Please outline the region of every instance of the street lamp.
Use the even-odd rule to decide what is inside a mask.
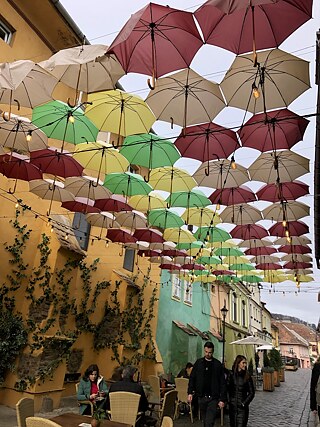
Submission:
[[[224,367],[225,363],[225,322],[228,311],[228,310],[225,305],[224,306],[221,310],[222,317],[223,321],[223,328],[222,332],[223,338],[222,357],[222,362]]]

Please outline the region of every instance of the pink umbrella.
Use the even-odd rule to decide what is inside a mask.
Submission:
[[[310,247],[306,245],[281,245],[278,250],[279,252],[283,252],[289,254],[305,254],[312,253],[312,251]]]
[[[113,194],[110,198],[102,199],[97,199],[95,202],[94,206],[101,210],[102,211],[117,212],[126,211],[132,211],[133,209],[131,206],[126,203],[126,198],[120,195]]]
[[[301,269],[312,268],[312,263],[302,262],[292,262],[292,261],[284,264],[283,268],[288,269],[294,270]]]
[[[282,222],[278,222],[274,224],[274,225],[270,227],[269,232],[271,236],[283,237],[294,236],[300,236],[304,234],[309,233],[309,229],[308,225],[301,221],[288,221],[285,227]]]
[[[136,243],[137,239],[128,231],[120,229],[114,229],[108,228],[106,237],[113,242],[124,243]]]
[[[261,239],[268,236],[269,234],[267,230],[263,226],[256,224],[247,224],[243,225],[237,225],[234,229],[230,231],[231,236],[234,238],[245,240],[256,239]]]
[[[165,241],[162,236],[162,233],[159,231],[154,229],[144,228],[140,228],[136,229],[133,235],[137,240],[138,241],[143,241],[151,243],[162,243]]]
[[[110,46],[107,53],[114,53],[126,72],[133,72],[152,75],[153,79],[152,85],[148,80],[150,87],[154,87],[154,79],[170,72],[189,67],[194,56],[203,44],[201,37],[198,31],[191,13],[152,3],[149,4],[132,15]]]
[[[236,204],[241,204],[256,201],[256,197],[254,193],[250,188],[245,185],[242,185],[238,187],[225,188],[216,190],[208,197],[210,201],[214,204],[219,204],[228,206]]]
[[[306,184],[298,180],[293,181],[274,184],[274,183],[263,185],[256,193],[258,200],[263,200],[272,202],[283,201],[294,200],[305,195],[309,194],[309,186]]]
[[[303,139],[304,132],[310,121],[286,109],[282,109],[254,115],[239,129],[238,133],[242,143],[242,146],[256,149],[262,152],[284,149],[289,149]]]
[[[261,270],[277,270],[282,269],[282,267],[281,265],[276,263],[271,263],[271,262],[269,263],[260,263],[256,265],[256,269]]]
[[[253,247],[249,248],[246,251],[245,249],[245,254],[248,255],[259,256],[270,255],[277,252],[277,249],[273,247],[268,247],[264,246],[260,247],[254,247],[254,245],[253,243]]]
[[[56,148],[51,147],[51,148],[40,150],[34,151],[30,153],[30,162],[39,168],[42,172],[66,178],[68,177],[81,176],[83,171],[84,167],[74,159],[70,153],[63,152],[65,153],[58,152]]]

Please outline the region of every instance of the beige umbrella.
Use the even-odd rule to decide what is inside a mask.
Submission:
[[[242,204],[240,205],[234,205],[227,207],[220,213],[220,217],[223,222],[230,223],[234,223],[238,225],[253,224],[258,221],[263,219],[261,212],[256,208],[248,204]]]
[[[148,227],[147,222],[147,220],[144,214],[138,211],[132,210],[134,211],[127,212],[127,211],[116,213],[115,216],[117,223],[122,227],[127,228],[131,230],[133,230],[137,228],[146,228]]]
[[[214,226],[222,222],[218,214],[212,210],[208,208],[197,208],[193,207],[193,208],[186,209],[181,218],[188,224],[200,227],[205,226],[213,225]]]
[[[199,186],[204,186],[217,189],[236,187],[245,183],[250,179],[246,168],[238,164],[237,164],[235,170],[232,166],[234,162],[226,159],[221,160],[216,160],[203,163],[196,171],[193,176],[197,182]]]
[[[308,275],[309,274],[313,274],[313,270],[311,269],[297,269],[293,270],[289,269],[284,270],[289,274],[295,274],[293,273],[304,275],[304,274]]]
[[[155,89],[150,91],[146,101],[158,120],[161,120],[179,125],[184,128],[193,124],[211,122],[225,106],[222,94],[218,84],[205,79],[189,68],[180,71],[169,76],[158,79]]]
[[[292,181],[301,176],[309,172],[309,159],[306,158],[291,151],[286,150],[275,153],[270,152],[261,154],[251,165],[248,169],[252,180],[262,181],[266,183],[287,182]]]
[[[309,62],[287,53],[278,49],[273,49],[264,51],[258,53],[258,64],[256,68],[254,65],[254,59],[251,53],[249,54],[237,56],[221,83],[220,86],[227,101],[227,105],[239,108],[255,113],[287,106],[306,90],[310,88],[309,71]]]
[[[167,241],[163,243],[154,242],[149,244],[150,251],[151,250],[162,250],[160,251],[173,249],[176,247],[176,243],[175,243],[171,241]]]
[[[150,174],[149,183],[154,189],[166,191],[171,193],[181,191],[189,191],[193,189],[197,184],[194,178],[187,172],[183,170],[176,167],[168,167],[161,167],[151,170]]]
[[[70,177],[65,179],[65,189],[69,191],[76,197],[82,197],[87,198],[93,200],[101,199],[105,199],[110,197],[112,193],[105,187],[96,183],[97,179],[92,177],[86,176],[81,177]]]
[[[146,213],[151,210],[156,209],[161,209],[166,208],[167,204],[165,200],[160,196],[150,193],[148,194],[150,195],[137,195],[130,197],[128,203],[132,208],[143,212]]]
[[[303,245],[310,244],[311,242],[311,241],[308,237],[304,236],[290,236],[290,243],[293,245]],[[274,243],[276,245],[284,245],[288,244],[288,240],[286,237],[282,237],[275,240]]]
[[[286,221],[292,221],[297,220],[306,216],[309,216],[310,212],[310,207],[303,203],[296,201],[285,201],[283,202],[275,203],[268,207],[263,210],[262,213],[265,219],[269,219],[273,221],[278,222],[285,220]]]
[[[273,245],[273,242],[270,240],[266,238],[262,239],[249,239],[245,240],[239,244],[239,247],[244,248],[252,248],[265,247],[269,247]]]
[[[254,262],[258,264],[265,263],[278,263],[280,260],[280,258],[272,255],[256,255],[258,256],[254,256],[251,260],[251,262]]]
[[[50,200],[49,208],[47,213],[49,216],[51,209],[53,201],[63,202],[72,201],[76,198],[68,191],[64,189],[64,185],[60,182],[55,180],[47,179],[40,179],[34,180],[29,182],[29,190],[33,193],[41,198],[46,200]]]
[[[86,218],[87,222],[91,224],[92,226],[104,228],[108,228],[112,227],[119,228],[120,226],[115,220],[115,216],[108,212],[102,212],[100,213],[92,213],[86,214]]]
[[[281,257],[281,261],[290,262],[290,261],[297,262],[312,262],[312,256],[308,255],[300,254],[288,254]]]

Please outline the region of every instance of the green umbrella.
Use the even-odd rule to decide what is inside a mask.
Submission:
[[[260,277],[255,275],[242,275],[241,277],[240,275],[240,280],[244,282],[253,283],[260,283],[264,280]]]
[[[220,228],[211,226],[213,227],[199,227],[197,231],[194,234],[196,238],[196,239],[204,241],[213,242],[222,242],[232,238],[232,236],[226,231]],[[241,254],[243,254],[242,251]]]
[[[197,259],[197,263],[198,262],[202,264],[212,265],[221,264],[221,259],[217,256],[202,256]]]
[[[178,243],[176,246],[177,249],[183,249],[188,250],[195,249],[199,249],[199,250],[204,247],[204,245],[202,241],[194,241],[196,242],[188,243]]]
[[[173,143],[169,140],[153,134],[141,134],[128,136],[126,137],[120,150],[121,154],[132,164],[139,165],[151,169],[164,166],[172,166],[181,157],[179,152]]]
[[[232,275],[219,275],[218,277],[217,275],[217,280],[220,281],[227,283],[238,282],[241,280],[237,277]]]
[[[193,274],[196,276],[205,276],[210,274],[212,273],[208,270],[194,270]]]
[[[150,226],[154,226],[162,229],[171,228],[180,228],[183,224],[184,226],[184,222],[178,214],[167,209],[156,209],[149,211],[147,215],[148,223]]]
[[[220,256],[241,256],[245,254],[239,249],[235,248],[225,248],[221,247],[223,248],[219,248],[214,251],[215,255]]]
[[[48,137],[75,144],[82,143],[86,141],[91,142],[96,141],[98,133],[98,129],[84,114],[80,106],[72,107],[62,101],[56,100],[39,106],[34,108],[32,114],[32,123],[43,131]]]
[[[107,188],[114,194],[121,194],[126,196],[141,195],[147,195],[153,190],[151,186],[147,183],[144,180],[140,175],[128,172],[122,173],[111,173],[105,176],[105,180],[103,185]]]
[[[254,268],[256,267],[250,264],[244,264],[240,263],[242,264],[232,264],[229,266],[230,270],[237,270],[248,271],[256,269]]]
[[[172,193],[166,200],[168,204],[172,207],[182,207],[186,208],[197,207],[205,207],[211,204],[211,202],[205,195],[203,192],[197,189],[194,189],[190,191],[180,191]]]

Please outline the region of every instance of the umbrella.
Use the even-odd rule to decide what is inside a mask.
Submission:
[[[149,250],[144,250],[140,249],[137,254],[138,256],[147,257],[161,257],[161,252],[159,251],[153,250],[147,249]]]
[[[217,274],[216,278],[219,282],[228,283],[236,283],[240,282],[240,279],[237,277],[231,274],[223,274],[219,275]],[[217,271],[216,273],[218,273]]]
[[[243,147],[248,147],[256,149],[262,152],[284,149],[289,149],[303,139],[304,133],[309,123],[308,120],[286,109],[281,109],[263,113],[257,114],[252,117],[242,126],[238,132]]]
[[[299,274],[295,275],[288,275],[287,280],[296,281],[297,283],[310,282],[314,281],[314,278],[310,276],[306,275]]]
[[[53,201],[65,202],[74,200],[74,196],[68,191],[64,189],[64,185],[60,182],[55,180],[48,179],[42,180],[44,179],[37,179],[29,182],[29,190],[43,199],[50,200],[50,204],[47,213],[49,216],[51,209]]]
[[[0,173],[1,173],[8,178],[12,178],[15,179],[15,183],[13,189],[9,189],[9,193],[14,193],[16,189],[17,180],[30,181],[42,178],[42,173],[37,167],[30,163],[27,156],[20,155],[17,153],[6,154],[0,155]]]
[[[165,242],[160,231],[147,228],[140,228],[136,229],[133,235],[137,240],[138,241],[144,241],[150,243],[161,243]],[[162,253],[164,255],[168,255],[163,253]]]
[[[273,221],[292,221],[297,220],[306,216],[309,216],[310,212],[310,207],[303,203],[295,201],[287,201],[285,202],[275,203],[268,207],[263,210],[262,213],[265,219],[269,219]]]
[[[258,351],[269,350],[273,349],[273,346],[268,344],[264,344],[266,345],[262,345],[258,347],[256,347],[257,352]]]
[[[146,102],[154,113],[157,119],[181,126],[184,128],[191,125],[206,122],[211,122],[225,106],[225,103],[219,85],[204,78],[189,68],[168,76],[162,78],[157,81],[156,88],[149,93],[146,99]]]
[[[182,269],[183,268],[179,265],[175,264],[162,263],[164,264],[160,264],[159,267],[161,269],[165,269],[172,272],[178,271]]]
[[[181,217],[181,218],[185,220],[186,224],[188,224],[200,227],[205,226],[216,225],[221,222],[221,220],[218,214],[212,210],[208,208],[200,208],[194,207],[196,208],[190,208],[185,211]]]
[[[281,257],[281,261],[290,262],[290,261],[295,262],[312,262],[312,256],[310,255],[299,254],[293,253],[291,253]]]
[[[252,255],[258,257],[269,255],[270,255],[277,252],[277,249],[273,247],[255,247],[253,243],[252,247],[251,247],[244,251],[246,255]]]
[[[175,144],[183,157],[192,158],[204,162],[211,160],[223,159],[229,157],[236,149],[240,147],[239,143],[237,139],[236,133],[231,130],[211,122],[194,126],[186,127],[175,141]]]
[[[114,89],[117,82],[125,73],[122,67],[114,55],[106,54],[108,46],[96,44],[91,45],[83,45],[60,50],[48,59],[39,64],[56,77],[59,81],[76,90],[76,101],[80,91],[87,93],[98,92],[98,91]]]
[[[270,227],[269,232],[271,236],[283,237],[294,236],[301,236],[301,235],[309,233],[309,227],[304,222],[300,221],[287,221],[285,227],[282,222],[278,222],[274,224],[274,225]]]
[[[258,200],[263,200],[272,202],[294,200],[305,195],[309,194],[309,186],[301,181],[295,180],[296,181],[274,183],[266,184],[261,187],[256,193]]]
[[[270,255],[260,255],[253,257],[251,260],[252,263],[260,264],[277,263],[280,261],[280,258],[276,256]],[[263,269],[262,267],[261,269]]]
[[[252,180],[262,181],[267,183],[284,182],[291,181],[309,172],[309,159],[299,155],[291,151],[286,150],[275,153],[263,153],[254,161],[248,169]]]
[[[193,190],[189,191],[180,191],[170,194],[166,200],[170,207],[183,207],[187,208],[198,207],[205,207],[211,204],[211,201],[207,198],[203,192],[199,190],[194,188]]]
[[[83,167],[74,159],[70,153],[66,152],[58,152],[54,147],[50,147],[47,149],[39,150],[31,152],[30,157],[30,162],[36,166],[44,173],[50,174],[66,178],[69,177],[80,176],[82,175]]]
[[[152,187],[147,183],[143,179],[139,174],[135,174],[130,172],[126,172],[122,173],[111,173],[106,176],[105,180],[103,185],[110,190],[113,194],[119,194],[128,196],[139,195],[147,195],[152,191]]]
[[[250,261],[248,257],[243,254],[242,252],[240,256],[238,252],[238,255],[225,256],[222,261],[223,263],[228,264],[239,264],[237,265],[244,264],[248,264]]]
[[[115,213],[115,217],[118,224],[122,227],[128,228],[131,230],[138,228],[146,228],[147,226],[147,219],[144,214],[138,211],[133,210],[129,212],[121,212]]]
[[[255,275],[250,275],[246,274],[248,275],[242,275],[240,278],[241,281],[251,283],[260,283],[264,280],[260,277]]]
[[[132,207],[126,202],[126,198],[123,196],[114,194],[107,198],[97,198],[96,197],[94,206],[101,210],[102,211],[117,212],[126,211],[131,211]]]
[[[229,270],[249,271],[251,271],[255,269],[255,266],[251,264],[247,263],[241,263],[239,264],[230,264],[229,268],[231,269]]]
[[[86,221],[93,226],[103,228],[115,227],[119,227],[119,224],[115,221],[115,217],[111,214],[107,212],[101,212],[99,213],[87,213],[86,217]]]
[[[164,249],[161,253],[161,255],[173,257],[173,258],[178,257],[186,257],[188,255],[186,251],[182,250],[174,249]]]
[[[256,265],[256,268],[262,270],[277,270],[282,269],[282,266],[280,264],[273,262],[264,262]]]
[[[196,171],[193,176],[199,186],[204,186],[217,189],[236,187],[243,184],[249,180],[249,176],[246,168],[242,166],[237,164],[236,170],[233,167],[234,161],[224,159],[219,161],[210,161],[209,164],[203,163]]]
[[[209,197],[210,200],[213,204],[229,206],[231,205],[240,204],[256,201],[257,200],[255,194],[249,187],[243,185],[236,187],[224,188],[215,190]]]
[[[261,239],[268,236],[269,234],[267,230],[262,226],[257,224],[245,224],[243,225],[238,225],[232,229],[230,233],[233,238],[235,238],[244,240],[249,239],[247,240],[257,239]],[[254,246],[254,241],[253,244]]]
[[[232,236],[228,232],[221,228],[210,226],[212,227],[199,227],[197,231],[193,234],[197,240],[211,242],[223,242],[231,238]]]
[[[118,135],[126,136],[141,133],[148,133],[156,119],[154,115],[146,103],[140,97],[117,89],[88,95],[88,100],[91,104],[87,105],[85,113],[86,117],[90,119],[102,131],[107,131]],[[117,143],[119,146],[119,136]]]
[[[227,248],[221,247],[223,248],[219,248],[215,249],[215,255],[220,256],[225,256],[230,257],[232,256],[236,257],[244,255],[242,251],[240,249],[236,248]]]
[[[151,75],[154,78],[152,84],[148,81],[150,87],[154,87],[154,79],[170,72],[184,68],[189,66],[194,56],[203,43],[194,21],[191,13],[152,3],[149,4],[131,16],[131,17],[119,33],[109,48],[107,53],[114,53],[126,72],[134,72]]]
[[[163,166],[172,166],[180,158],[180,154],[173,143],[169,140],[150,133],[151,134],[143,134],[128,136],[125,139],[119,152],[132,164],[142,166],[151,169]]]
[[[145,213],[151,210],[158,209],[166,208],[166,204],[165,200],[161,197],[157,195],[149,193],[148,195],[137,195],[130,197],[129,203],[134,209],[139,210]]]
[[[198,258],[197,261],[198,262],[202,264],[211,265],[221,264],[221,259],[217,256],[202,256]]]
[[[66,209],[73,212],[79,212],[84,214],[91,213],[100,213],[100,211],[98,208],[94,207],[94,201],[85,197],[75,197],[74,200],[66,201],[62,202],[61,206]]]
[[[230,342],[230,344],[245,345],[264,345],[265,343],[265,341],[258,337],[253,336],[249,336],[232,342]]]
[[[187,172],[183,170],[176,167],[162,167],[154,169],[150,172],[150,177],[149,182],[153,187],[155,189],[160,190],[167,191],[171,193],[179,191],[191,191],[197,184],[194,178]]]
[[[184,230],[180,228],[167,228],[164,232],[163,236],[165,240],[172,241],[179,244],[180,243],[189,243],[189,244],[195,241],[196,240],[193,235],[192,233],[187,230]]]
[[[195,250],[197,254],[204,246],[204,243],[201,241],[196,241],[196,240],[192,242],[190,243],[191,242],[182,243],[184,242],[179,242],[176,247],[178,248],[176,249],[182,249],[190,251]],[[191,252],[190,255],[192,255]]]
[[[292,261],[284,264],[283,267],[285,269],[290,269],[294,270],[299,269],[303,269],[312,268],[312,263],[310,262],[300,262]]]
[[[18,150],[24,152],[29,152],[42,149],[47,148],[47,137],[44,132],[43,132],[31,123],[29,119],[12,114],[9,120],[2,117],[0,119],[0,145],[7,148]]]
[[[32,116],[32,122],[36,127],[41,129],[49,138],[53,138],[63,142],[62,149],[65,142],[76,144],[84,141],[95,141],[98,134],[98,130],[94,124],[85,116],[80,106],[75,107],[71,107],[67,104],[61,101],[56,100],[39,106],[33,109]]]
[[[256,113],[287,106],[310,87],[309,72],[309,63],[304,60],[280,50],[281,49],[271,49],[259,53],[259,61],[257,67],[254,66],[254,60],[251,54],[238,56],[235,60],[226,74],[220,85],[228,105]]]
[[[289,0],[251,0],[250,2],[241,0],[229,2],[225,2],[218,0],[209,0],[197,9],[194,14],[200,26],[206,43],[221,47],[237,54],[278,46],[293,32],[312,17],[312,0],[298,0],[293,2]]]
[[[118,229],[114,228],[109,228],[107,231],[106,238],[112,241],[112,242],[125,243],[123,244],[130,243],[136,243],[137,239],[133,237],[132,233],[131,233],[127,230]]]
[[[92,200],[109,198],[111,196],[111,192],[106,188],[100,185],[96,185],[96,179],[91,177],[83,176],[81,177],[72,177],[66,178],[64,183],[65,189],[69,191],[76,197],[81,197],[88,198]],[[94,205],[99,208],[96,204]],[[108,210],[106,209],[100,209],[103,210]]]
[[[300,244],[297,245],[293,244],[290,245],[286,244],[288,245],[283,245],[278,248],[279,253],[280,252],[283,252],[289,254],[305,254],[312,253],[312,250],[309,246]]]
[[[291,245],[306,245],[311,243],[311,240],[305,236],[290,236],[289,240]],[[288,243],[288,238],[286,237],[282,237],[284,238],[279,238],[274,241],[274,244],[277,245],[287,245]]]
[[[235,223],[239,225],[253,224],[258,221],[263,219],[260,210],[248,204],[245,203],[240,205],[234,205],[226,207],[220,215],[222,222],[231,223]]]
[[[244,241],[239,244],[239,247],[245,247],[247,248],[252,247],[256,248],[269,247],[273,245],[273,242],[270,240],[266,238],[265,239],[261,238],[251,238],[243,240]],[[254,233],[254,230],[250,228],[245,230],[248,231],[249,234]],[[251,225],[256,226],[255,224],[251,224]]]
[[[148,223],[150,225],[161,229],[174,228],[178,228],[185,224],[184,222],[178,214],[168,209],[155,209],[149,211],[147,215]]]

